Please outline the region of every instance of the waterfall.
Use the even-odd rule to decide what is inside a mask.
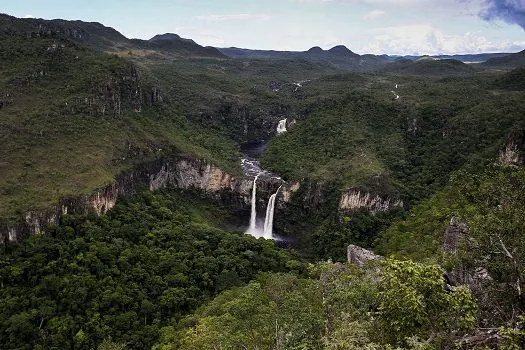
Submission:
[[[256,184],[259,174],[257,174],[254,179],[253,184],[251,203],[251,210],[250,225],[246,233],[254,236],[258,237],[259,235],[256,228]]]
[[[273,223],[274,213],[275,203],[276,197],[282,185],[281,185],[274,194],[271,195],[269,199],[267,208],[265,221],[264,226],[263,237],[267,239],[272,239],[273,233]]]
[[[286,126],[287,119],[282,119],[284,120],[280,120],[277,127],[277,134],[279,135],[287,131]]]

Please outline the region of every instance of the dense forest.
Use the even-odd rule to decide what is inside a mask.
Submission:
[[[391,62],[380,56],[337,56],[343,48],[298,57],[232,58],[220,51],[168,33],[148,40],[130,39],[98,23],[20,19],[0,14],[0,297],[0,349],[244,349],[516,349],[525,348],[525,118],[524,67],[515,67],[525,52],[474,64],[428,58]],[[272,239],[257,238],[244,233],[255,213],[267,219],[271,195],[275,205]],[[241,151],[253,143],[260,146],[261,178],[256,180],[241,167],[249,156]]]
[[[173,323],[221,291],[247,283],[263,272],[292,272],[298,275],[306,273],[306,265],[294,255],[279,248],[271,241],[259,240],[241,233],[226,232],[213,227],[208,221],[217,215],[195,193],[167,192],[155,193],[145,192],[121,203],[107,215],[99,218],[65,217],[60,226],[48,228],[45,235],[33,237],[20,246],[7,246],[1,257],[1,316],[3,347],[13,349],[48,348],[52,349],[75,348],[91,349],[105,339],[125,344],[131,348],[149,348],[156,342],[163,327]]]

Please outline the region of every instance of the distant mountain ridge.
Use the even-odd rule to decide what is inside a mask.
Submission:
[[[394,55],[379,55],[369,54],[359,55],[343,45],[338,45],[326,50],[315,46],[306,51],[255,50],[232,47],[226,48],[205,47],[198,44],[193,40],[180,37],[178,34],[171,33],[159,34],[148,40],[138,39],[129,39],[115,29],[96,22],[85,22],[78,20],[66,20],[58,19],[48,20],[32,18],[18,18],[5,14],[0,14],[0,37],[11,36],[40,36],[63,37],[95,50],[110,52],[129,50],[154,50],[170,56],[223,58],[228,57],[234,58],[277,59],[299,59],[314,62],[328,63],[340,69],[356,71],[371,71],[383,67],[386,63],[403,59],[415,60],[424,56],[408,55],[404,56]],[[465,63],[481,63],[488,62],[483,67],[494,66],[507,66],[513,68],[525,65],[524,51],[520,53],[490,53],[428,56],[438,59],[452,59],[461,61]]]
[[[324,50],[318,46],[315,46],[306,51],[284,51],[268,50],[246,49],[233,47],[225,48],[218,48],[218,50],[227,56],[234,58],[284,59],[305,59],[310,60],[334,62],[338,65],[343,66],[348,65],[353,66],[357,62],[352,62],[353,64],[346,62],[340,62],[344,56],[355,60],[365,60],[360,64],[362,65],[366,62],[365,66],[372,65],[374,66],[383,63],[401,60],[409,60],[413,61],[424,57],[428,57],[436,59],[451,59],[460,61],[466,63],[481,63],[488,60],[501,58],[514,54],[510,53],[485,53],[475,54],[439,55],[388,55],[384,54],[380,55],[368,54],[358,55],[343,45],[338,45],[328,50]]]
[[[486,61],[491,58],[502,57],[510,55],[512,53],[481,53],[479,54],[462,54],[442,55],[444,54],[436,55],[423,55],[419,56],[415,55],[403,55],[405,56],[397,55],[383,55],[388,59],[392,61],[396,61],[401,59],[416,60],[421,58],[426,57],[437,59],[452,59],[464,62],[465,63],[481,63]]]
[[[149,40],[135,39],[130,39],[111,27],[107,27],[100,23],[95,22],[72,21],[59,19],[49,20],[30,18],[18,18],[4,14],[0,14],[0,38],[8,36],[36,37],[43,36],[68,39],[94,50],[111,52],[136,49],[141,50],[158,50],[168,54],[188,56],[224,58],[225,56],[213,47],[204,47],[189,39],[185,39],[176,34],[168,33],[155,36]]]
[[[365,71],[377,68],[389,61],[382,56],[368,55],[360,55],[355,53],[343,45],[337,45],[328,50],[324,50],[317,46],[313,47],[306,51],[286,51],[264,50],[255,50],[232,47],[228,48],[217,48],[221,53],[232,58],[278,59],[299,59],[317,62],[329,63],[339,68],[360,71]]]

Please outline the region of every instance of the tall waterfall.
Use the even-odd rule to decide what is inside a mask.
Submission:
[[[272,239],[273,233],[273,223],[274,213],[275,203],[276,197],[282,185],[281,185],[274,194],[271,195],[269,199],[266,214],[264,226],[263,237],[267,239]]]
[[[254,236],[259,236],[259,233],[257,232],[256,225],[256,186],[257,180],[260,174],[257,174],[254,179],[253,184],[251,203],[251,210],[250,225],[247,231],[245,232],[247,233]]]
[[[287,119],[282,119],[284,120],[280,120],[277,127],[277,133],[278,135],[283,133],[287,131],[286,126]]]

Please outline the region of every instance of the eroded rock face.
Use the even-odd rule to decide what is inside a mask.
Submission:
[[[507,141],[501,150],[499,156],[499,164],[506,166],[525,166],[525,130],[520,130],[514,132],[509,136]]]
[[[282,188],[281,192],[280,193],[280,199],[285,203],[289,203],[293,194],[298,191],[300,187],[300,183],[296,181],[295,181],[288,184],[285,184]]]
[[[362,209],[366,209],[372,213],[385,212],[395,208],[403,208],[403,203],[401,200],[393,198],[387,195],[376,195],[358,190],[350,190],[342,193],[339,205],[339,211],[353,211]]]
[[[454,216],[451,219],[449,224],[445,231],[444,236],[443,250],[447,253],[455,254],[457,251],[461,237],[469,232],[469,227],[467,223],[461,220]]]
[[[131,172],[119,176],[114,183],[96,191],[89,196],[64,198],[55,206],[46,211],[26,213],[18,224],[0,223],[0,242],[13,241],[20,241],[26,236],[41,234],[47,224],[58,224],[61,217],[66,214],[73,214],[86,215],[90,213],[101,215],[114,207],[118,198],[135,194],[138,188],[147,186],[151,191],[169,187],[188,189],[194,188],[201,190],[210,198],[219,199],[223,198],[239,206],[244,206],[250,203],[253,180],[249,178],[236,178],[206,161],[189,157],[177,157],[172,159],[160,160],[143,165]],[[277,184],[267,183],[268,192],[275,191]]]
[[[348,262],[353,264],[361,268],[365,265],[366,262],[370,261],[374,261],[383,260],[384,258],[383,256],[377,255],[371,251],[355,245],[349,245],[347,249],[347,256]]]

